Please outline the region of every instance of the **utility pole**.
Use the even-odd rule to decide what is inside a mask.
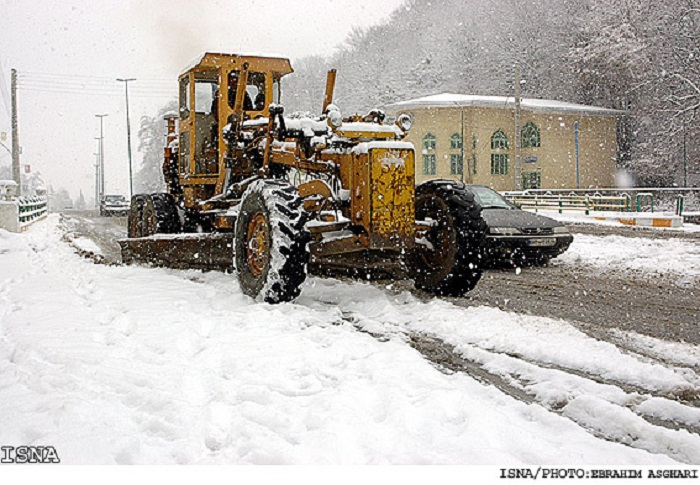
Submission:
[[[128,93],[128,82],[137,80],[134,78],[117,78],[117,81],[124,82],[125,87],[126,105],[127,133],[128,156],[129,160],[129,189],[130,187],[129,196],[129,200],[133,194],[133,184],[132,161],[131,141],[130,132],[129,102]]]
[[[100,182],[100,195],[104,197],[105,191],[105,179],[104,175],[105,171],[104,158],[104,147],[103,124],[103,118],[109,115],[107,114],[100,115],[94,115],[100,119],[100,135],[99,139],[100,167],[100,175],[101,173]]]
[[[684,119],[684,123],[683,144],[683,160],[684,180],[684,188],[688,188],[687,173],[687,120]]]
[[[518,191],[522,189],[522,176],[521,153],[521,101],[520,97],[521,93],[521,89],[520,68],[517,62],[514,67],[514,111],[515,126],[514,137],[514,160],[513,164],[514,180],[514,190]]]
[[[96,157],[94,166],[95,168],[95,208],[99,208],[100,199],[99,196],[99,188],[100,174],[99,153],[99,149],[98,152],[94,153]]]
[[[17,98],[17,73],[16,69],[11,69],[11,118],[12,140],[12,169],[13,179],[17,184],[17,196],[21,196],[21,188],[20,161],[20,151],[18,129]]]

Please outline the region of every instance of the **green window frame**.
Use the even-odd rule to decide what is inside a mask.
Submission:
[[[541,171],[536,171],[534,172],[524,172],[520,175],[522,175],[522,186],[523,190],[532,189],[537,189],[541,188]]]
[[[450,138],[450,149],[453,150],[460,150],[463,148],[463,144],[461,135],[457,133],[454,133]]]
[[[450,174],[455,175],[463,175],[463,156],[460,154],[450,154]]]
[[[436,175],[436,155],[432,154],[423,155],[423,175]]]
[[[502,130],[500,129],[493,133],[491,140],[491,150],[505,149],[509,149],[508,135]]]
[[[436,137],[430,133],[427,133],[423,139],[423,149],[426,150],[431,151],[436,149]]]
[[[541,146],[540,129],[532,121],[528,121],[523,127],[521,131],[521,144],[522,148],[538,148]]]
[[[508,154],[499,154],[495,153],[491,155],[491,174],[496,175],[507,175],[509,171],[509,158]]]

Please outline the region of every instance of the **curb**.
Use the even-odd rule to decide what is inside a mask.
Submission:
[[[630,217],[620,216],[609,216],[605,217],[595,216],[595,220],[612,220],[628,226],[652,227],[669,228],[678,228],[683,227],[683,218],[679,216],[634,216]]]

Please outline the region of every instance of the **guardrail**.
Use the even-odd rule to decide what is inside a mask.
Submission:
[[[630,211],[647,212],[654,212],[658,211],[671,212],[678,210],[679,196],[682,197],[683,212],[700,212],[700,187],[679,187],[673,188],[641,187],[639,188],[603,188],[581,189],[529,189],[517,192],[509,192],[515,194],[541,195],[584,196],[615,196],[630,197],[631,203]],[[636,206],[639,200],[639,207]]]
[[[631,199],[629,195],[616,196],[563,194],[532,194],[517,192],[505,192],[504,197],[511,202],[521,207],[536,210],[557,210],[560,214],[565,210],[573,210],[584,211],[587,215],[591,211],[609,211],[626,212],[631,210]]]
[[[19,205],[18,209],[20,226],[25,226],[30,224],[36,220],[47,215],[47,198],[40,196],[34,196],[32,197],[21,197],[18,199]]]
[[[31,224],[47,215],[47,198],[43,196],[32,196],[30,197],[21,197],[8,201],[0,201],[0,227],[11,232],[22,232]]]

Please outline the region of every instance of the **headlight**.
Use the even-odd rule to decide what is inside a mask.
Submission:
[[[553,231],[555,235],[556,234],[569,234],[570,231],[569,231],[567,227],[563,226],[558,226],[560,227],[554,227]]]
[[[328,111],[327,118],[328,122],[333,128],[337,128],[342,125],[343,120],[342,115],[338,109],[334,105],[330,105],[335,109],[329,109]]]
[[[522,233],[519,229],[511,227],[491,227],[490,229],[490,233],[492,234],[507,235],[511,235],[522,234]]]
[[[410,116],[406,114],[402,114],[397,118],[396,123],[404,132],[408,132],[410,129],[412,125],[412,120]]]

